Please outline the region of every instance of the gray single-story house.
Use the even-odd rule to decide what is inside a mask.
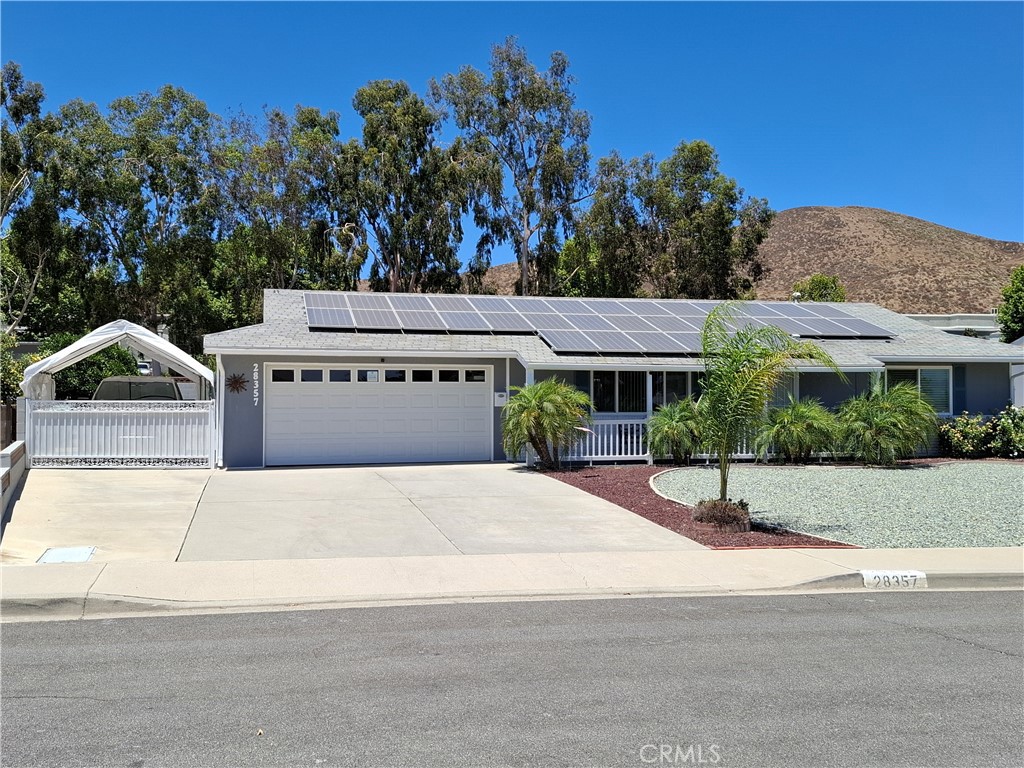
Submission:
[[[572,456],[584,460],[649,459],[644,424],[656,408],[665,401],[699,393],[700,327],[717,302],[681,300],[600,299],[324,292],[265,290],[263,323],[205,336],[205,351],[217,356],[220,465],[233,468],[290,465],[464,461],[503,461],[500,413],[513,387],[557,375],[591,395],[596,425]],[[993,341],[951,335],[872,304],[748,302],[738,308],[743,322],[778,325],[791,335],[815,340],[832,355],[848,380],[816,365],[802,365],[787,389],[799,397],[815,397],[831,408],[868,386],[873,372],[917,385],[940,414],[997,413],[1011,400],[1010,365],[1022,363],[1022,349]]]

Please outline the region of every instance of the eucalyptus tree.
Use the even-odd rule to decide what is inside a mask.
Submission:
[[[757,327],[743,323],[735,304],[727,303],[718,306],[706,317],[701,334],[704,371],[698,409],[700,414],[698,430],[702,444],[718,459],[720,478],[720,500],[728,500],[728,482],[731,459],[743,439],[753,435],[762,421],[770,398],[786,373],[793,371],[799,361],[816,361],[842,376],[834,361],[822,348],[812,342],[795,340],[779,328],[773,326]]]
[[[450,147],[442,147],[437,140],[443,116],[401,81],[377,80],[357,90],[352,104],[363,120],[356,199],[367,248],[373,257],[370,276],[371,284],[377,291],[457,291],[461,264],[457,252],[463,236],[462,216],[469,211],[470,193],[466,148],[460,138]]]
[[[648,233],[648,243],[655,247],[650,250],[652,278],[659,294],[665,297],[681,296],[698,299],[730,299],[744,297],[763,274],[764,268],[758,258],[758,247],[767,235],[774,216],[765,199],[745,197],[737,182],[720,172],[718,155],[709,143],[698,140],[679,144],[671,156],[658,164],[656,175],[640,182],[639,193],[653,212],[652,231]]]
[[[117,314],[152,326],[166,322],[176,343],[194,349],[198,347],[198,335],[217,319],[209,282],[215,254],[213,243],[221,215],[221,198],[213,174],[212,152],[217,119],[201,100],[177,87],[164,86],[155,95],[147,92],[113,101],[105,115],[94,105],[75,100],[61,107],[60,148],[63,206],[68,221],[76,231],[81,253],[93,270],[112,276],[113,304]]]
[[[563,52],[553,52],[548,70],[540,73],[513,36],[492,48],[489,76],[469,65],[430,84],[434,99],[449,106],[455,122],[471,148],[492,160],[482,165],[481,192],[473,211],[476,223],[483,231],[475,256],[480,265],[489,263],[491,249],[500,242],[514,245],[520,269],[520,286],[523,296],[531,292],[531,273],[537,274],[537,288],[548,289],[562,239],[570,235],[575,221],[575,207],[587,197],[590,119],[586,111],[576,110],[568,59]]]
[[[62,232],[56,195],[57,171],[55,155],[57,120],[52,114],[43,114],[44,89],[39,83],[26,81],[18,64],[8,61],[3,66],[0,78],[0,231],[0,314],[3,320],[3,333],[9,333],[21,325],[41,284],[52,270],[52,263],[61,246]]]
[[[357,173],[339,140],[338,114],[299,105],[292,116],[276,108],[266,110],[261,122],[243,114],[232,117],[216,150],[217,179],[227,206],[228,235],[217,247],[216,283],[233,323],[258,322],[263,288],[353,289],[367,254],[358,246],[354,230],[358,217],[354,204]]]
[[[650,242],[650,235],[657,230],[652,223],[652,209],[639,193],[643,188],[643,181],[653,176],[653,161],[650,155],[625,161],[616,151],[607,157],[600,159],[593,181],[593,192],[590,206],[578,219],[574,236],[566,241],[558,257],[556,281],[553,292],[562,295],[598,297],[632,297],[642,293],[645,279],[649,276],[652,254],[656,252],[657,244]]]

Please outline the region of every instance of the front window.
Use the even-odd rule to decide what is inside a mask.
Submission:
[[[917,388],[924,400],[939,414],[950,414],[952,410],[951,397],[951,369],[947,367],[929,367],[925,368],[907,368],[887,369],[887,382],[890,387],[900,383],[908,383]]]

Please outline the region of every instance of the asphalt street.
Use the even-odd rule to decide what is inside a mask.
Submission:
[[[1020,592],[929,592],[465,604],[13,624],[0,626],[2,677],[0,764],[7,766],[489,766],[616,766],[677,765],[770,766],[1019,766],[1024,764],[1024,614]]]

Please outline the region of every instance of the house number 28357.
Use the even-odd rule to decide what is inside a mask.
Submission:
[[[253,393],[253,405],[258,407],[259,401],[260,388],[259,371],[259,364],[254,362],[252,371]]]

